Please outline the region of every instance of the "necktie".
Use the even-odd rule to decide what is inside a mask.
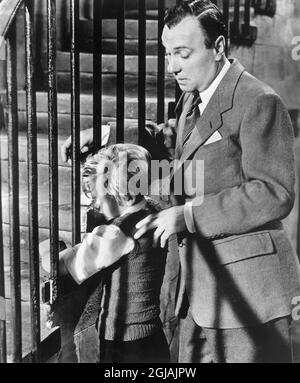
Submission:
[[[183,133],[183,145],[186,143],[190,136],[195,126],[197,118],[201,117],[200,116],[199,106],[202,102],[200,95],[198,91],[195,91],[193,101],[190,109],[186,116],[186,120]]]

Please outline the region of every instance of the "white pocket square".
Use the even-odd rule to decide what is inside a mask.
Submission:
[[[217,131],[215,131],[204,144],[204,146],[218,141],[222,140],[222,138],[221,134]]]

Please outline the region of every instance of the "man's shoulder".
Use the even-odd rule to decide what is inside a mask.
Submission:
[[[228,111],[228,115],[233,116],[237,121],[241,120],[249,108],[266,107],[266,112],[270,112],[275,106],[280,104],[282,109],[286,109],[282,100],[274,89],[249,72],[236,60],[234,60],[230,70],[229,70],[219,88],[219,104]]]
[[[249,102],[249,99],[254,100],[257,98],[263,98],[264,95],[270,97],[274,97],[279,98],[279,96],[273,88],[245,70],[242,74],[238,83],[235,91],[235,95],[237,100],[242,100],[247,99]]]

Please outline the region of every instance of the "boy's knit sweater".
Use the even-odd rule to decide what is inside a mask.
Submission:
[[[100,337],[109,340],[131,341],[143,338],[151,335],[161,327],[161,323],[159,318],[160,310],[160,292],[165,268],[166,256],[166,250],[159,247],[153,249],[153,232],[149,232],[141,238],[135,242],[135,247],[130,253],[122,257],[118,262],[107,269],[103,273],[103,279],[104,284],[102,293],[98,327],[99,331]],[[155,203],[148,199],[145,207],[136,212],[126,214],[111,221],[108,223],[118,226],[128,236],[133,237],[136,231],[135,224],[148,215],[157,212],[157,207]]]

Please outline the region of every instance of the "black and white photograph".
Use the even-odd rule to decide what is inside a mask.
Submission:
[[[0,0],[0,364],[98,364],[101,379],[144,380],[150,378],[199,380],[202,364],[300,364],[300,14],[300,0]]]

